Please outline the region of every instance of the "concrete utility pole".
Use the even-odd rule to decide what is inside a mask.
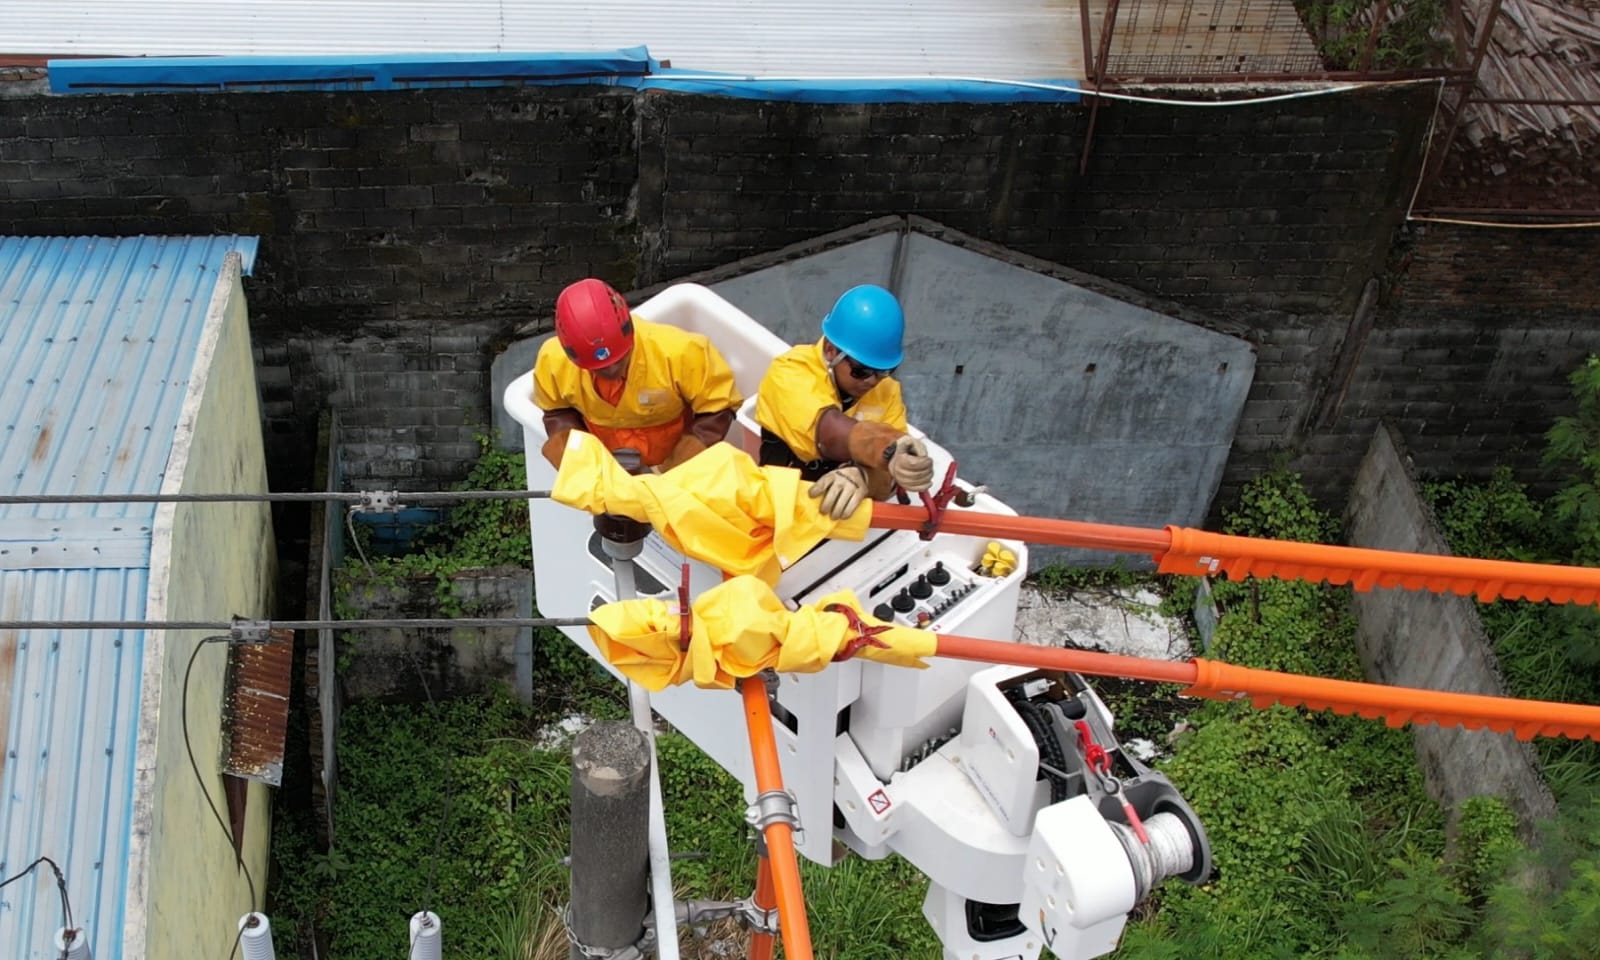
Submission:
[[[588,960],[581,947],[618,950],[636,944],[643,935],[648,899],[648,818],[650,755],[645,735],[627,721],[599,721],[577,735],[572,748],[570,927],[575,943],[571,948],[569,960]]]

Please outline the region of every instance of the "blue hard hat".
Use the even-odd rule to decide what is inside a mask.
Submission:
[[[822,334],[846,355],[864,365],[881,370],[888,370],[898,367],[903,359],[904,314],[898,300],[890,291],[875,285],[858,285],[842,294],[822,322]]]

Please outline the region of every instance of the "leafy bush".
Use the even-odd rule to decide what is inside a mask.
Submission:
[[[1173,957],[1168,945],[1181,944],[1184,958],[1429,956],[1454,949],[1463,934],[1461,897],[1443,867],[1443,816],[1425,797],[1407,733],[1362,719],[1278,708],[1258,712],[1241,703],[1208,702],[1189,716],[1194,731],[1178,741],[1174,756],[1160,765],[1198,812],[1212,842],[1217,876],[1199,889],[1168,882],[1158,893],[1158,908],[1131,928],[1118,957]],[[1347,590],[1306,583],[1265,580],[1214,585],[1222,615],[1213,644],[1213,655],[1245,666],[1344,678],[1360,677]],[[1325,542],[1337,535],[1337,524],[1313,503],[1296,475],[1276,470],[1248,485],[1226,523],[1228,533]],[[1378,916],[1388,934],[1422,952],[1369,952],[1365,931],[1354,931],[1349,916],[1353,903]]]

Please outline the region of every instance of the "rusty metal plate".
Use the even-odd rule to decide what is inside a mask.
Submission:
[[[274,629],[268,643],[238,643],[230,645],[226,693],[223,708],[223,772],[275,786],[281,786],[290,701],[294,632],[287,629]]]

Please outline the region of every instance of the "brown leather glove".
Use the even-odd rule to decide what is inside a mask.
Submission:
[[[541,453],[552,466],[559,470],[569,436],[570,430],[563,429],[551,435],[541,447]]]
[[[933,466],[924,443],[886,424],[870,421],[860,421],[852,428],[847,440],[851,460],[875,470],[886,470],[893,480],[910,492],[925,491],[932,486]]]
[[[660,465],[660,471],[665,472],[687,461],[707,448],[706,444],[692,432],[686,432],[681,435],[668,455]]]
[[[866,497],[868,490],[866,472],[859,466],[851,464],[830,471],[814,482],[808,490],[808,495],[821,499],[820,508],[824,514],[835,520],[843,520],[852,515]]]

